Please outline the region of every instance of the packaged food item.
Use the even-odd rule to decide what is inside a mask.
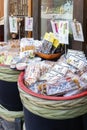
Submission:
[[[80,80],[85,82],[86,84],[87,82],[87,71],[80,76]]]
[[[53,36],[49,33],[45,33],[45,35],[42,41],[42,45],[41,52],[43,53],[50,54],[50,49],[51,51],[53,40],[54,42],[54,37],[51,37]]]
[[[68,49],[67,53],[72,53],[74,55],[83,55],[85,53],[82,51],[78,50]]]
[[[63,76],[67,73],[68,69],[68,67],[67,66],[63,66],[59,64],[56,64],[52,69],[52,71],[57,72],[57,73],[62,75]]]
[[[63,95],[67,92],[72,91],[70,90],[75,90],[79,88],[75,83],[76,82],[73,82],[70,78],[68,82],[66,79],[61,79],[63,80],[56,81],[56,82],[52,84],[48,82],[46,87],[46,91],[47,95]]]
[[[41,81],[36,81],[36,82],[29,86],[27,87],[34,92],[38,93],[39,94],[46,94],[46,81],[44,80],[39,80]]]
[[[52,45],[52,47],[50,51],[51,54],[52,52],[52,54],[56,52],[57,49],[57,52],[61,52],[61,47],[60,49],[61,45],[60,45],[58,40],[54,38]]]
[[[87,64],[86,61],[74,56],[70,56],[67,60],[67,63],[75,67],[80,70],[83,70],[87,68]]]
[[[25,68],[25,73],[24,78],[26,86],[27,85],[32,85],[30,84],[34,83],[39,80],[39,78],[51,68],[51,65],[46,63],[42,61],[38,61],[40,62],[32,62],[29,64],[28,65],[26,69]]]
[[[39,79],[40,75],[40,71],[39,64],[29,64],[26,69],[25,72],[24,79],[25,83],[27,86],[32,84],[33,83],[34,83]]]
[[[82,90],[78,89],[76,90],[74,90],[70,91],[63,95],[64,97],[71,96],[78,94],[82,92]]]

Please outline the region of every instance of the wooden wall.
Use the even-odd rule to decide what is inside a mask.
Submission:
[[[4,0],[0,0],[0,18],[4,16]]]

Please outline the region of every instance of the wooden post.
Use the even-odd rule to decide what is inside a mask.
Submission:
[[[4,16],[4,0],[0,0],[0,18]]]
[[[41,0],[33,0],[33,17],[34,21],[33,23],[33,27],[34,31],[33,29],[33,35],[34,39],[36,39],[40,40],[41,38]]]
[[[31,17],[32,15],[32,0],[28,0],[28,16]],[[28,32],[28,37],[32,37],[32,32]]]

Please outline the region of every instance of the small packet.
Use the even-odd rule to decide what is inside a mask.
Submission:
[[[45,33],[45,35],[43,39],[42,44],[41,52],[43,53],[50,54],[50,51],[52,47],[52,42],[53,44],[54,39],[53,35],[50,33]]]
[[[78,86],[74,83],[76,82],[71,81],[73,80],[68,81],[65,79],[61,79],[60,81],[56,82],[54,83],[56,84],[51,84],[48,82],[46,87],[46,91],[47,95],[63,95],[67,92],[69,92],[69,91],[78,89]]]
[[[56,64],[52,69],[52,71],[56,72],[62,75],[63,77],[68,71],[68,67],[67,66],[63,66],[59,64]]]
[[[36,81],[36,82],[29,86],[28,87],[29,89],[36,93],[41,94],[45,94],[45,88],[46,90],[45,85],[46,87],[45,82],[47,81],[43,80],[39,80],[41,81]]]
[[[80,70],[82,70],[87,66],[86,62],[81,59],[79,59],[79,58],[74,56],[70,56],[67,60],[67,63],[75,67]]]

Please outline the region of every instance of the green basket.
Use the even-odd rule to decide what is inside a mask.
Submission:
[[[0,65],[0,80],[12,82],[17,82],[19,74],[20,74],[20,71],[14,70],[9,68],[11,67],[4,65]]]
[[[15,121],[16,118],[23,118],[24,116],[24,115],[23,111],[10,111],[2,106],[1,104],[0,107],[0,117],[2,117],[2,118],[7,120],[8,121]]]
[[[74,96],[65,97],[61,97],[47,96],[35,93],[30,90],[24,85],[23,81],[24,73],[21,73],[18,80],[18,86],[20,94],[20,97],[23,104],[26,109],[35,114],[48,119],[68,119],[77,117],[82,115],[86,113],[87,113],[87,91],[83,92],[80,94],[78,94]]]

